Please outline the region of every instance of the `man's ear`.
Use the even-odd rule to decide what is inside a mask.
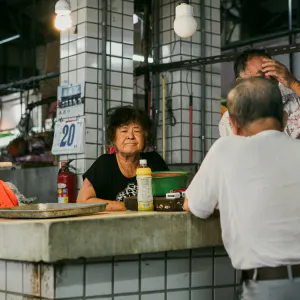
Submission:
[[[288,114],[285,110],[283,113],[283,119],[282,123],[283,127],[282,130],[283,132],[285,128],[287,123],[288,118]]]
[[[238,82],[243,79],[241,77],[237,77],[236,80],[236,82]]]

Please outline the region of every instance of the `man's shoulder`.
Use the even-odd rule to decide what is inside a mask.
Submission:
[[[237,143],[238,143],[245,138],[244,137],[232,135],[228,136],[221,137],[217,140],[214,143],[211,148],[211,152],[212,151],[216,153],[218,152],[221,153],[225,154],[227,150],[231,151],[231,149],[234,149]]]

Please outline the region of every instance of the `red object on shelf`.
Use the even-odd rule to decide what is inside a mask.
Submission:
[[[161,173],[157,174],[152,174],[152,177],[168,177],[175,176],[179,176],[182,174],[178,173]]]
[[[172,190],[171,192],[175,193],[178,192],[179,193],[184,192],[187,190],[185,189],[179,189],[177,190]]]
[[[13,207],[18,206],[18,200],[16,196],[12,190],[10,188],[4,181],[0,180],[0,208],[9,208]]]

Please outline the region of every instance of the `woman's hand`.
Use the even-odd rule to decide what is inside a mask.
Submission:
[[[85,179],[83,184],[79,192],[77,199],[77,203],[107,203],[106,210],[107,211],[126,211],[125,204],[122,202],[107,200],[100,199],[96,197],[96,194],[93,186],[88,179]]]
[[[126,211],[126,208],[124,203],[123,202],[115,201],[107,201],[103,200],[107,203],[108,203],[107,208],[106,206],[106,211]]]

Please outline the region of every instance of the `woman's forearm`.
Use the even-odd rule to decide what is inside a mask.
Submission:
[[[300,82],[296,80],[291,84],[290,90],[291,89],[296,95],[300,96]]]
[[[126,210],[125,206],[123,202],[108,200],[101,199],[97,198],[90,198],[84,201],[79,201],[82,203],[107,203],[106,210],[107,211],[124,211]]]

